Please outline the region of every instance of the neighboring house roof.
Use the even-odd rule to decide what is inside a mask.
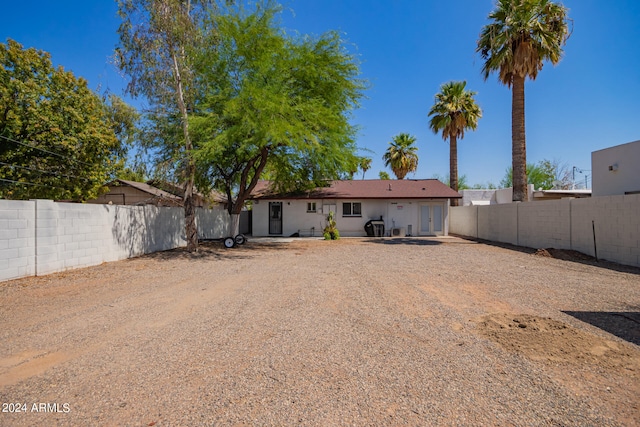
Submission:
[[[592,191],[588,189],[584,190],[538,190],[533,192],[533,196],[534,200],[539,200],[546,199],[553,200],[565,198],[580,198],[591,197]]]
[[[184,188],[179,185],[165,181],[155,180],[148,180],[147,184],[157,187],[181,198],[185,197],[184,196]],[[226,196],[219,192],[214,190],[212,190],[210,194],[206,196],[194,189],[194,196],[202,201],[203,206],[205,203],[203,202],[220,203],[226,203],[227,201]]]
[[[107,184],[108,187],[114,186],[127,185],[137,189],[138,190],[149,194],[151,199],[160,199],[164,201],[168,202],[177,206],[182,206],[182,198],[153,186],[146,183],[117,179],[111,183]]]
[[[252,199],[385,199],[439,199],[462,198],[460,194],[436,179],[407,179],[403,180],[353,180],[331,181],[327,187],[322,187],[300,193],[278,194],[271,190],[271,181],[259,181],[252,193]]]

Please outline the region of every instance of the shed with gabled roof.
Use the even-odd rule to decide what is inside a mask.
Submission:
[[[184,189],[177,185],[162,181],[153,181],[141,182],[117,179],[105,185],[109,190],[97,198],[87,201],[87,203],[100,204],[129,205],[152,205],[160,207],[180,207],[184,206],[183,199]],[[209,196],[205,196],[196,191],[194,194],[195,207],[207,208],[211,208],[226,204],[226,198],[218,192],[212,191]]]

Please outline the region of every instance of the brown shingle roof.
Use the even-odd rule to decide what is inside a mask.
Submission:
[[[415,199],[436,198],[440,199],[461,198],[460,194],[436,179],[423,179],[421,180],[353,180],[331,181],[329,186],[315,189],[304,193],[277,194],[270,190],[271,181],[260,181],[252,193],[252,199],[376,199]]]
[[[153,186],[177,196],[182,200],[184,196],[184,187],[171,182],[154,179],[146,182],[148,185]],[[205,205],[205,201],[209,201],[215,203],[226,203],[227,199],[225,195],[213,189],[209,194],[208,197],[201,193],[196,189],[194,189],[194,195],[200,205]]]
[[[133,181],[118,179],[117,178],[115,182],[119,182],[121,184],[127,185],[149,194],[153,196],[168,200],[171,200],[179,204],[180,204],[182,200],[181,198],[170,193],[145,183]]]

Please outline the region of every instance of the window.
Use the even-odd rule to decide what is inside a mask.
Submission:
[[[351,216],[352,217],[360,217],[361,215],[361,203],[357,202],[346,202],[344,203],[343,204],[343,217]]]
[[[316,211],[316,202],[308,202],[307,205],[307,212],[310,213],[315,213]]]

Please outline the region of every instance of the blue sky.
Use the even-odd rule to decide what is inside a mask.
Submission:
[[[407,178],[427,178],[448,175],[448,144],[429,130],[427,113],[441,84],[450,80],[467,80],[467,88],[477,92],[476,100],[484,111],[476,132],[468,132],[459,144],[459,173],[466,175],[469,184],[499,183],[511,161],[511,92],[492,75],[486,82],[481,75],[482,60],[475,51],[477,37],[494,5],[494,0],[283,0],[282,26],[290,33],[319,34],[329,30],[340,30],[348,47],[361,63],[362,77],[371,82],[361,109],[355,112],[353,122],[361,128],[357,145],[370,151],[361,153],[374,159],[366,178],[376,178],[383,167],[382,156],[393,136],[405,131],[418,138],[419,170]],[[556,67],[546,64],[536,80],[526,83],[527,161],[534,162],[547,158],[585,171],[575,179],[590,182],[590,152],[640,139],[640,3],[636,0],[565,0],[574,24],[573,33],[565,48],[565,56]],[[53,62],[85,78],[93,90],[121,93],[126,82],[108,60],[118,40],[116,32],[119,22],[115,0],[23,0],[3,4],[4,21],[0,31],[0,40],[11,38],[26,46],[51,52]]]

